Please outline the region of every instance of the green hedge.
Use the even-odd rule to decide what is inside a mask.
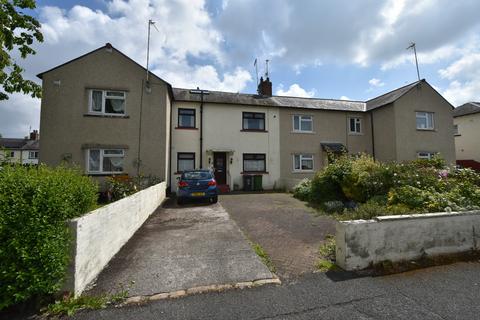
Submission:
[[[362,217],[370,217],[383,214],[392,214],[434,212],[449,210],[472,210],[480,208],[480,175],[469,169],[455,170],[447,167],[444,161],[440,158],[435,158],[431,160],[418,160],[401,163],[384,163],[375,161],[372,157],[365,155],[357,157],[346,155],[336,159],[316,174],[311,181],[302,181],[294,190],[294,195],[300,199],[309,201],[325,211]],[[343,203],[343,207],[336,204]]]
[[[0,310],[6,307],[32,298],[54,293],[61,287],[67,265],[68,265],[70,236],[66,223],[68,219],[84,214],[95,207],[98,195],[98,186],[89,178],[81,175],[77,170],[65,168],[52,169],[45,166],[32,167],[12,166],[4,166],[0,171]]]

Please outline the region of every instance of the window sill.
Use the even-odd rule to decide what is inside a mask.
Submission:
[[[82,116],[86,117],[90,117],[107,118],[120,118],[127,119],[131,117],[127,115],[115,115],[99,114],[87,113]]]
[[[268,174],[270,173],[265,171],[259,172],[255,172],[256,171],[252,172],[242,172],[239,174],[244,175],[261,175]]]
[[[312,131],[291,131],[292,134],[316,134],[316,132]]]
[[[416,128],[417,131],[426,131],[435,132],[436,130],[434,128],[428,129]]]
[[[353,132],[349,132],[348,135],[351,136],[362,136],[365,134],[361,133]]]
[[[175,129],[182,130],[198,130],[198,128],[192,127],[175,127]]]
[[[97,177],[106,176],[111,176],[124,175],[127,173],[123,172],[106,173],[95,173],[87,172],[86,175],[89,176],[99,176]]]
[[[313,170],[296,170],[294,171],[290,172],[293,174],[312,174],[316,172]]]
[[[256,132],[265,133],[269,132],[267,130],[263,130],[249,129],[243,129],[239,131],[244,132]]]

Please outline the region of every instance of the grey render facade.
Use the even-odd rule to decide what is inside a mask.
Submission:
[[[365,152],[382,161],[404,161],[439,153],[450,163],[455,163],[452,106],[423,79],[368,101],[351,101],[272,96],[270,80],[261,81],[258,94],[245,94],[211,91],[206,94],[197,94],[188,89],[172,88],[170,84],[150,72],[148,83],[146,70],[112,46],[107,45],[39,75],[43,82],[43,94],[41,116],[42,141],[40,162],[54,166],[64,162],[78,165],[88,174],[99,178],[113,174],[154,175],[163,179],[175,190],[176,178],[182,169],[210,167],[225,173],[217,178],[231,189],[243,188],[243,175],[263,175],[263,188],[291,187],[303,178],[309,178],[326,164],[326,154],[329,149],[341,146],[351,153]]]

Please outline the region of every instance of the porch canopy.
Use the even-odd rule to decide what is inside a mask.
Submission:
[[[347,148],[341,143],[329,142],[323,142],[319,145],[321,145],[322,150],[336,154],[347,152]]]

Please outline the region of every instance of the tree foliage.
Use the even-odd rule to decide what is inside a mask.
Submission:
[[[21,58],[25,59],[28,55],[32,55],[36,53],[32,46],[35,40],[39,42],[43,42],[43,36],[40,30],[40,23],[33,17],[21,11],[35,9],[36,5],[35,0],[0,0],[0,41],[1,45],[0,52],[0,83],[3,89],[0,92],[0,100],[4,100],[8,99],[8,94],[16,92],[21,92],[25,94],[29,94],[33,97],[41,97],[41,86],[32,81],[24,78],[22,74],[24,70],[15,60],[14,56],[14,52],[18,50]]]

